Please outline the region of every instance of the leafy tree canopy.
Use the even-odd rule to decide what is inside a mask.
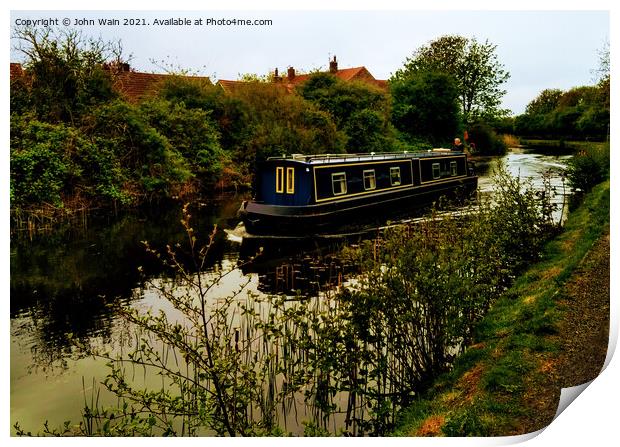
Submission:
[[[392,79],[397,80],[406,78],[413,73],[423,71],[429,71],[446,73],[454,78],[459,94],[461,109],[465,123],[469,124],[480,118],[492,118],[504,115],[509,111],[500,109],[501,99],[506,92],[501,87],[508,80],[510,75],[499,61],[496,52],[496,46],[486,41],[482,43],[473,38],[467,38],[457,35],[445,35],[417,49],[410,58],[406,59],[404,67],[396,72]]]
[[[389,84],[393,100],[392,122],[399,131],[409,136],[410,141],[421,138],[430,142],[436,146],[451,141],[457,133],[460,122],[458,99],[458,93],[454,80],[448,75],[443,73],[421,72],[411,73],[408,77],[395,80]]]
[[[30,100],[21,102],[11,101],[15,111],[22,112],[32,109],[39,118],[52,122],[74,122],[76,117],[95,105],[108,101],[117,96],[112,87],[112,70],[106,70],[103,65],[108,62],[110,67],[119,66],[122,62],[122,49],[120,44],[106,42],[101,39],[85,38],[79,31],[67,31],[56,34],[49,29],[32,29],[26,28],[15,31],[12,37],[17,41],[15,48],[25,56],[24,65],[28,74],[28,81],[22,83],[21,89],[27,92],[17,97]]]
[[[533,115],[536,114],[544,114],[552,112],[559,104],[560,99],[563,94],[562,90],[558,89],[545,89],[533,100],[527,105],[526,109],[526,113]]]
[[[345,82],[329,73],[315,73],[299,89],[301,96],[305,99],[316,105],[322,110],[330,114],[338,129],[343,129],[346,134],[347,140],[347,152],[365,152],[390,150],[392,146],[390,139],[390,115],[391,111],[389,94],[375,86],[362,82]]]

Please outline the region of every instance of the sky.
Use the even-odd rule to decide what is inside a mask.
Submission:
[[[334,10],[294,11],[273,10],[267,11],[232,10],[192,11],[14,11],[10,12],[10,25],[12,29],[28,20],[59,19],[55,29],[79,29],[86,35],[122,43],[125,55],[132,55],[131,66],[138,71],[163,72],[162,67],[183,68],[216,79],[237,79],[243,73],[266,74],[277,67],[283,74],[290,65],[301,71],[327,69],[329,58],[336,54],[340,68],[364,66],[378,79],[388,79],[417,48],[445,34],[458,34],[494,44],[499,61],[512,76],[504,86],[507,92],[503,99],[503,106],[516,114],[522,114],[527,104],[546,88],[568,89],[577,86],[593,84],[599,62],[599,52],[609,40],[609,11],[566,11],[459,11],[455,10],[409,11],[338,11]],[[269,19],[272,25],[255,26],[225,25],[207,25],[207,19]],[[170,18],[191,19],[191,25],[155,25],[155,19],[165,20]],[[98,19],[119,19],[120,25],[99,26]],[[10,49],[10,61],[22,61],[22,55]],[[133,19],[139,24],[123,25],[124,19]],[[85,25],[76,25],[75,19],[86,19]],[[62,19],[69,19],[69,27],[62,25]],[[203,25],[196,24],[196,19],[203,19]],[[88,20],[95,20],[95,25],[89,24]],[[11,38],[11,48],[16,42]]]

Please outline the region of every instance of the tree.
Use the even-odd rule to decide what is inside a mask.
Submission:
[[[443,73],[425,72],[415,72],[404,78],[396,80],[390,83],[390,90],[392,94],[393,102],[392,122],[397,129],[413,139],[421,138],[437,145],[451,140],[457,132],[460,122],[458,100],[458,93],[454,80],[448,75]]]
[[[282,85],[260,82],[249,82],[243,84],[229,95],[242,103],[247,111],[249,133],[242,146],[236,149],[238,159],[250,166],[271,156],[279,156],[296,153],[313,154],[330,152],[334,153],[343,152],[343,133],[337,129],[331,116],[311,102],[307,101],[295,94],[290,94]]]
[[[525,113],[532,115],[542,115],[550,113],[558,106],[563,93],[561,89],[545,89],[533,100],[527,105]]]
[[[140,111],[146,118],[151,126],[167,139],[175,150],[179,152],[188,163],[196,177],[197,183],[201,186],[212,186],[217,180],[220,173],[225,156],[219,144],[219,134],[208,112],[198,109],[187,108],[184,103],[175,103],[161,99],[151,99],[140,104]]]
[[[246,105],[237,98],[227,94],[218,86],[214,85],[206,78],[195,79],[179,76],[167,77],[162,83],[158,92],[158,96],[174,103],[182,103],[189,109],[200,109],[210,114],[210,116],[217,124],[220,136],[219,142],[223,150],[234,156],[236,151],[250,138],[250,117]]]
[[[411,58],[406,59],[404,67],[395,73],[393,80],[404,79],[414,72],[429,71],[446,73],[453,77],[457,85],[464,122],[469,125],[478,118],[488,118],[506,114],[507,111],[500,109],[501,99],[506,92],[501,87],[508,79],[510,75],[499,61],[495,52],[496,46],[487,41],[480,43],[474,38],[469,39],[458,35],[443,36],[416,50]]]
[[[608,129],[609,119],[609,109],[608,94],[601,85],[576,87],[566,91],[555,89],[544,90],[533,100],[529,103],[524,114],[515,119],[515,130],[520,135],[535,136],[549,138],[590,138],[603,139]]]
[[[315,104],[322,110],[330,114],[338,129],[344,130],[347,137],[347,143],[346,147],[348,152],[375,151],[382,151],[389,150],[391,146],[389,139],[390,131],[390,105],[389,96],[382,90],[375,86],[362,82],[345,82],[329,73],[315,73],[300,87],[300,92],[303,98]]]
[[[77,116],[93,107],[117,96],[113,89],[112,70],[103,68],[106,62],[112,62],[109,67],[119,66],[122,61],[122,48],[120,43],[105,42],[101,39],[86,38],[78,31],[67,31],[56,34],[49,29],[20,29],[14,32],[13,37],[17,42],[15,48],[25,56],[25,65],[28,81],[25,87],[29,92],[30,106],[39,118],[51,122],[69,122],[74,123]]]
[[[596,80],[600,85],[604,83],[609,83],[610,79],[610,50],[609,41],[606,41],[601,49],[598,53],[599,55],[599,67],[595,70],[597,78]]]

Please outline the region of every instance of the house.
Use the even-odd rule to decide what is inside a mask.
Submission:
[[[329,64],[329,73],[346,82],[356,81],[360,81],[375,85],[382,88],[387,88],[387,81],[383,80],[377,80],[364,66],[344,69],[339,69],[336,57],[335,55]],[[311,74],[296,75],[294,67],[288,68],[288,69],[286,82],[296,86],[306,81],[311,75]]]
[[[364,66],[344,69],[340,69],[335,55],[329,64],[329,73],[346,82],[359,81],[374,85],[382,89],[387,89],[387,81],[375,79],[374,77]],[[289,67],[287,71],[286,77],[280,76],[276,67],[273,77],[273,82],[283,86],[288,92],[292,92],[295,88],[310,78],[311,74],[296,74],[294,67]],[[227,93],[233,93],[245,84],[246,81],[220,80],[216,83]]]

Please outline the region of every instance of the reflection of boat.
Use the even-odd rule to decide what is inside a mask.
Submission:
[[[470,193],[477,188],[477,178],[468,162],[465,154],[444,149],[437,149],[429,152],[403,153],[319,155],[308,156],[302,155],[269,159],[260,166],[254,200],[243,203],[239,211],[248,234],[314,234],[331,228],[356,224],[368,218],[383,218],[428,205],[443,195],[453,195],[460,190],[464,193]]]

